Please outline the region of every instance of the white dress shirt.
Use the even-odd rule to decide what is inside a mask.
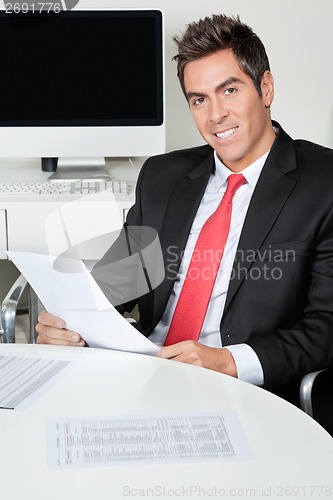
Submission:
[[[253,192],[268,154],[268,152],[241,172],[247,181],[237,191],[234,195],[230,229],[225,248],[199,339],[199,342],[211,347],[222,348],[220,330],[220,323],[223,312],[235,255],[244,221]],[[164,313],[159,323],[150,336],[150,340],[160,345],[164,344],[175,308],[177,303],[196,242],[201,229],[207,219],[217,208],[227,187],[227,179],[232,172],[220,161],[215,152],[215,172],[211,175],[201,202],[193,222],[175,284]],[[233,356],[237,367],[238,378],[257,385],[263,385],[263,372],[258,357],[251,347],[245,344],[227,346]],[[173,258],[171,252],[170,262]]]

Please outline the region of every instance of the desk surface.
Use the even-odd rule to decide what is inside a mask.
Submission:
[[[30,406],[22,411],[0,410],[0,444],[1,497],[7,500],[78,499],[119,500],[123,498],[206,498],[279,498],[324,499],[333,498],[333,440],[316,422],[292,405],[263,390],[251,385],[209,370],[148,356],[94,349],[27,345],[0,345],[0,353],[35,353],[40,357],[70,357],[78,362]],[[235,410],[255,456],[255,461],[158,465],[118,466],[70,469],[48,469],[46,463],[46,420],[52,418],[70,418],[181,413]]]

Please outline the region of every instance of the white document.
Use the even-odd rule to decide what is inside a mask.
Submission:
[[[63,319],[66,323],[66,328],[80,334],[90,347],[106,348],[152,355],[160,351],[158,347],[133,327],[111,304],[101,290],[82,261],[78,260],[33,253],[11,251],[6,253],[27,280],[48,312]]]
[[[54,359],[40,359],[33,357],[14,356],[6,354],[3,355],[0,349],[0,409],[15,410],[21,410],[30,404],[55,381],[55,377],[66,368],[70,366],[72,362],[68,360]]]
[[[160,464],[168,463],[254,460],[254,456],[235,412],[141,416],[110,417],[71,419],[51,419],[47,421],[47,465],[51,468],[64,468],[118,465]]]

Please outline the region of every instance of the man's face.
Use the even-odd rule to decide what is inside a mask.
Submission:
[[[273,99],[274,93],[273,77],[270,72],[266,71],[261,82],[262,97],[259,96],[252,79],[241,70],[231,50],[223,50],[186,64],[184,74],[184,82],[188,102],[198,129],[205,141],[213,147],[224,164],[235,172],[242,170],[251,164],[269,150],[274,140],[275,136],[271,123],[269,107]]]

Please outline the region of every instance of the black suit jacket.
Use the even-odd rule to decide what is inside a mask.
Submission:
[[[306,373],[333,364],[333,150],[302,140],[293,140],[275,123],[279,131],[262,171],[252,197],[241,234],[224,310],[221,314],[221,337],[223,346],[245,342],[254,349],[263,367],[265,387],[275,391],[290,399],[285,392]],[[142,225],[154,228],[159,235],[164,256],[166,276],[160,286],[138,299],[142,332],[148,337],[161,318],[169,298],[193,220],[214,166],[213,149],[206,145],[199,147],[173,152],[148,159],[142,168],[137,184],[136,203],[129,213],[127,221],[129,225]],[[101,262],[105,263],[110,257],[109,251]],[[133,307],[133,302],[124,306],[127,310]],[[101,288],[108,289],[102,282]]]

